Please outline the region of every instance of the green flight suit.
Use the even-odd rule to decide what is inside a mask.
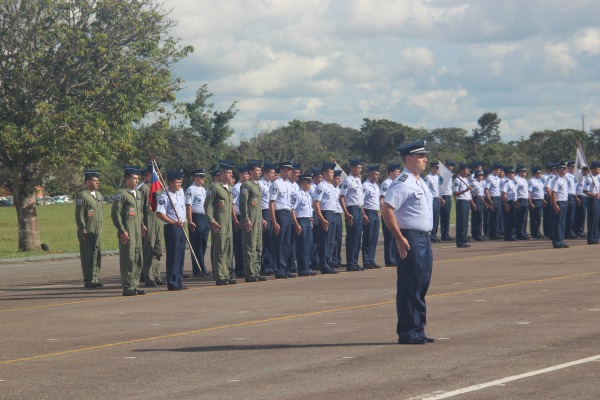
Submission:
[[[84,190],[78,194],[76,201],[75,218],[77,226],[77,234],[79,242],[81,264],[83,275],[84,283],[88,285],[98,283],[98,277],[101,266],[101,255],[102,251],[101,242],[101,238],[103,218],[102,194],[97,190],[94,197],[89,190]],[[83,240],[82,234],[87,234],[87,239]]]
[[[232,215],[232,195],[229,187],[225,187],[220,181],[212,185],[207,192],[207,195],[204,206],[207,218],[210,224],[217,222],[220,227],[216,235],[211,227],[212,237],[211,252],[211,256],[213,271],[213,277],[217,280],[229,280],[229,267],[232,261],[233,255],[232,240],[233,242]]]
[[[261,208],[262,192],[259,184],[247,179],[241,186],[239,203],[240,207],[242,234],[242,245],[245,278],[256,277],[260,276],[262,249],[262,210]],[[252,229],[248,233],[246,222],[249,220],[252,224]]]
[[[160,277],[160,261],[163,250],[162,242],[163,238],[163,231],[164,223],[156,217],[156,212],[151,210],[151,204],[149,198],[150,184],[146,183],[138,189],[141,192],[143,204],[143,216],[144,224],[148,230],[146,234],[142,239],[143,249],[143,263],[142,276],[145,281],[154,281]],[[157,193],[157,200],[160,196],[162,190]]]
[[[140,192],[135,189],[135,197],[130,190],[121,189],[112,207],[112,220],[119,234],[126,231],[129,235],[129,239],[127,243],[122,245],[119,239],[120,267],[122,286],[124,290],[137,290],[140,280],[140,276],[143,266],[142,239],[141,233],[143,224],[143,200]]]

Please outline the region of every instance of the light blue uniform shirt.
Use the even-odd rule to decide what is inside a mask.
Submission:
[[[262,195],[261,204],[261,209],[264,210],[269,209],[269,202],[270,190],[271,182],[269,182],[262,177],[258,182],[261,188]]]
[[[344,197],[344,201],[346,206],[358,206],[362,207],[364,204],[364,195],[360,178],[354,177],[351,173],[343,182],[341,186],[340,195]]]
[[[338,199],[338,201],[336,201],[336,206],[335,213],[338,214],[343,214],[343,210],[339,201],[339,197],[340,193],[341,190],[339,186],[338,187],[334,187],[334,193],[335,199]]]
[[[566,177],[557,176],[553,181],[552,192],[556,192],[556,201],[568,201],[568,183]]]
[[[476,179],[474,179],[470,184],[470,185],[473,190],[475,194],[483,197],[484,195],[484,183],[482,180],[481,182]]]
[[[422,179],[417,180],[413,174],[405,168],[403,172],[399,177],[389,188],[385,197],[384,202],[389,204],[394,210],[394,214],[399,228],[423,231],[431,231],[433,224],[433,201],[430,190]]]
[[[313,216],[312,198],[309,192],[303,190],[299,190],[292,194],[292,200],[293,208],[295,211],[296,218],[312,218]]]
[[[540,179],[534,177],[529,180],[529,191],[533,200],[543,200],[545,195],[544,188],[544,182]]]
[[[517,199],[528,199],[529,197],[528,183],[526,179],[522,177],[518,176],[515,177],[516,191]]]
[[[322,211],[336,211],[336,203],[339,203],[338,198],[336,195],[335,189],[333,185],[323,180],[317,187],[313,196],[313,201],[320,201],[320,207]]]
[[[185,207],[186,197],[182,188],[174,194],[168,187],[161,195],[158,202],[156,212],[161,213],[172,219],[172,220],[185,222],[187,221]],[[169,200],[167,190],[174,205],[174,209]],[[174,214],[176,209],[177,214],[178,215]]]
[[[488,189],[489,195],[491,197],[499,197],[501,193],[501,187],[500,189],[501,182],[500,178],[496,175],[490,174],[487,178],[485,182],[485,188]]]
[[[594,176],[590,174],[584,181],[583,190],[587,191],[593,194],[598,194],[599,192],[600,187],[599,183],[598,176]]]
[[[453,193],[456,192],[460,192],[467,189],[469,186],[467,182],[467,178],[460,178],[458,177],[454,180],[453,185]],[[457,200],[471,200],[472,198],[471,192],[468,191],[462,194],[454,197]]]
[[[568,194],[571,195],[576,195],[576,184],[575,176],[567,171],[565,178],[567,180],[568,190]]]
[[[234,207],[236,215],[240,215],[239,203],[240,197],[240,192],[242,183],[238,181],[233,187],[232,190],[232,203]]]
[[[430,172],[424,179],[431,192],[433,198],[441,198],[439,179],[439,175],[432,175]]]
[[[288,180],[284,180],[280,177],[271,185],[270,192],[269,200],[275,202],[275,210],[291,210],[292,208],[291,193],[292,195],[292,185]]]
[[[393,181],[391,178],[387,178],[387,179],[383,181],[380,187],[380,196],[385,196],[386,193]]]
[[[369,210],[380,211],[380,190],[379,186],[376,182],[372,183],[368,180],[363,183],[364,201],[364,208]]]
[[[515,182],[512,180],[507,179],[503,187],[502,192],[506,194],[507,201],[516,201],[517,199],[517,188]]]
[[[192,213],[205,214],[204,203],[206,199],[206,190],[204,187],[193,184],[185,191],[186,197],[185,204],[190,205],[192,209]]]

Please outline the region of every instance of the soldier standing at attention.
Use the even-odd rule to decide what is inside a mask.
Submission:
[[[322,274],[334,274],[339,273],[333,268],[332,259],[332,255],[335,248],[335,232],[334,223],[337,198],[335,198],[335,191],[332,182],[334,178],[334,172],[335,164],[327,161],[323,161],[322,172],[323,180],[317,187],[313,196],[313,208],[319,220],[319,236],[320,240],[319,249],[319,267]],[[360,219],[356,222],[360,224]]]
[[[552,185],[551,198],[554,214],[553,213],[554,221],[553,226],[554,230],[552,238],[554,248],[567,248],[570,246],[564,243],[567,211],[568,193],[568,183],[565,176],[567,167],[566,163],[559,163],[557,166],[557,176],[554,180]]]
[[[188,288],[182,284],[184,260],[186,243],[184,229],[184,225],[186,221],[185,199],[185,195],[181,187],[183,175],[182,170],[176,169],[167,171],[167,182],[168,188],[161,194],[156,211],[158,218],[165,223],[164,228],[164,233],[166,252],[166,260],[167,290],[172,291],[184,290]]]
[[[239,200],[240,200],[240,189],[242,185],[248,178],[247,166],[238,166],[238,181],[233,185],[232,192],[232,196],[233,212],[232,216],[233,230],[233,238],[234,270],[236,278],[240,278],[244,277],[243,247],[242,246],[242,230]]]
[[[346,271],[358,271],[362,269],[358,264],[358,258],[361,245],[361,241],[363,221],[366,219],[363,208],[364,202],[364,194],[362,188],[362,184],[361,177],[363,165],[361,160],[357,159],[350,159],[350,174],[343,182],[339,197],[339,201],[346,217]],[[320,243],[324,242],[321,238]]]
[[[143,263],[142,276],[146,287],[154,287],[167,284],[160,277],[160,261],[163,249],[162,243],[163,239],[163,223],[157,219],[155,209],[153,209],[150,197],[150,191],[152,182],[153,168],[153,164],[149,163],[146,167],[146,172],[144,176],[144,184],[140,186],[139,190],[142,196],[143,206],[144,224],[147,228],[146,235],[142,238],[143,256]],[[157,200],[163,190],[159,190],[156,194]],[[155,201],[155,208],[157,205],[157,201]]]
[[[541,168],[534,166],[532,169],[532,177],[529,181],[528,189],[529,191],[529,206],[531,210],[530,217],[530,233],[532,238],[541,239],[544,237],[541,232],[541,225],[543,212],[546,205],[544,186],[544,182],[541,178]]]
[[[292,215],[294,225],[294,229],[297,236],[296,245],[296,252],[298,264],[298,276],[313,276],[317,273],[312,271],[311,264],[313,241],[313,216],[312,197],[310,193],[311,181],[311,174],[299,175],[300,190],[292,195],[292,201],[294,209]]]
[[[529,199],[528,183],[526,179],[527,169],[524,164],[517,164],[517,176],[515,176],[515,180],[517,195],[517,201],[515,205],[516,209],[516,238],[519,240],[528,240],[527,231],[527,223]]]
[[[265,223],[262,217],[261,203],[262,199],[261,186],[257,183],[261,176],[261,163],[257,160],[249,160],[247,165],[248,179],[241,185],[239,201],[240,221],[242,232],[242,239],[243,261],[245,282],[249,282],[266,281],[268,279],[260,274],[261,264],[262,242],[262,230]]]
[[[99,186],[99,172],[94,170],[85,170],[84,175],[86,189],[80,192],[76,201],[75,218],[77,226],[77,234],[79,242],[81,264],[85,288],[100,288],[104,286],[98,280],[101,264],[101,255],[102,251],[101,242],[102,225],[103,221],[102,196],[98,190]]]
[[[452,241],[453,239],[449,233],[450,224],[450,220],[452,205],[452,199],[453,187],[452,182],[446,186],[446,188],[442,194],[442,200],[444,200],[440,202],[440,219],[441,241]],[[446,165],[449,170],[455,175],[454,170],[455,163],[452,161],[446,160]]]
[[[237,280],[229,278],[229,267],[231,263],[233,255],[232,215],[232,199],[230,183],[232,177],[233,165],[229,162],[221,160],[219,165],[220,171],[220,182],[213,183],[207,194],[207,198],[205,202],[205,212],[212,229],[212,246],[211,246],[213,266],[213,274],[217,285],[237,284]]]
[[[343,232],[343,211],[339,202],[340,201],[336,201],[335,204],[334,222],[335,234],[335,243],[333,252],[332,257],[332,268],[341,268],[341,248]],[[334,195],[335,199],[339,199],[340,192],[341,178],[341,173],[344,172],[340,169],[338,170],[334,170],[334,178],[332,183],[334,187]]]
[[[433,226],[431,238],[431,242],[438,242],[437,235],[438,228],[440,217],[440,210],[444,203],[444,199],[442,197],[440,185],[440,176],[438,175],[439,165],[439,161],[434,161],[430,163],[430,172],[424,179],[432,194],[433,198]],[[385,229],[384,234],[385,236]]]
[[[382,228],[384,239],[384,265],[387,267],[395,267],[396,263],[396,258],[394,248],[395,244],[395,240],[382,219]],[[380,209],[386,194],[390,186],[397,178],[400,174],[400,164],[388,163],[388,178],[382,182],[380,189],[381,193],[380,198]],[[438,203],[438,218],[439,216],[439,201]],[[432,238],[435,236],[432,232]]]
[[[363,268],[368,269],[381,268],[375,263],[376,250],[379,236],[380,226],[380,189],[378,183],[380,175],[378,165],[368,166],[368,179],[363,183],[364,205],[364,212],[366,217],[364,221],[362,240],[362,250]]]
[[[313,212],[313,218],[314,222],[313,227],[313,244],[311,260],[311,264],[314,269],[318,268],[319,262],[318,249],[320,241],[320,229],[318,229],[319,221],[317,215]],[[320,168],[314,166],[311,171],[312,178],[311,185],[309,192],[313,199],[317,186],[321,183],[323,179],[323,175]]]
[[[204,260],[208,242],[208,238],[210,230],[204,209],[204,205],[206,198],[206,190],[203,186],[205,182],[205,169],[202,168],[192,171],[193,183],[186,191],[186,211],[190,243],[197,258],[192,257],[192,271],[194,277],[198,277],[210,275],[207,272]],[[196,263],[196,258],[200,264]]]
[[[514,167],[510,166],[504,169],[507,179],[502,188],[501,193],[501,197],[504,209],[503,214],[504,224],[503,222],[504,230],[504,241],[516,241],[516,212],[517,190],[516,184],[514,180],[515,176],[515,171]]]
[[[291,215],[292,209],[292,202],[291,200],[292,188],[289,178],[293,168],[291,160],[280,163],[280,177],[274,181],[270,188],[269,205],[269,209],[273,227],[272,248],[275,272],[275,277],[279,279],[296,278],[295,274],[291,273],[289,264],[291,252],[292,219]]]
[[[263,225],[262,234],[262,241],[263,245],[261,259],[261,275],[266,276],[274,274],[273,258],[271,248],[271,242],[273,234],[272,223],[269,208],[269,204],[270,188],[275,176],[275,167],[271,164],[265,161],[262,169],[263,176],[258,182],[261,189],[262,196],[261,203],[262,217],[265,222]]]
[[[592,245],[599,244],[600,240],[599,233],[600,203],[600,161],[593,161],[590,166],[591,172],[584,182],[582,190],[587,197],[587,244]]]
[[[397,325],[398,343],[402,344],[421,345],[435,342],[435,339],[427,337],[425,332],[426,318],[426,306],[425,299],[431,279],[433,258],[430,233],[433,225],[432,200],[431,192],[420,177],[427,165],[425,141],[419,141],[399,147],[405,168],[396,182],[388,189],[382,208],[382,217],[395,238],[399,257],[397,261],[397,283],[396,304],[398,321]]]
[[[501,239],[500,234],[501,230],[501,226],[500,222],[502,202],[501,201],[501,190],[499,173],[502,166],[497,163],[493,163],[492,172],[487,176],[485,187],[485,192],[488,202],[492,207],[488,213],[489,219],[489,223],[488,223],[490,239],[495,240]]]
[[[458,174],[453,182],[453,193],[456,203],[456,246],[459,248],[466,248],[471,247],[467,242],[467,238],[469,215],[469,210],[476,205],[475,204],[472,199],[471,188],[468,183],[469,175],[469,169],[467,164],[460,163],[459,165]]]
[[[471,208],[471,234],[473,239],[477,241],[484,241],[485,239],[483,233],[482,227],[484,212],[486,206],[483,199],[484,194],[483,177],[483,170],[479,170],[474,173],[472,182],[470,183],[473,193],[473,199],[475,206]]]
[[[118,230],[120,271],[123,291],[123,296],[129,296],[142,295],[147,292],[138,288],[143,265],[142,238],[146,234],[147,229],[143,222],[143,202],[141,193],[136,189],[138,185],[140,172],[139,168],[135,167],[125,167],[124,170],[126,189],[121,189],[112,207],[112,216],[113,224]]]

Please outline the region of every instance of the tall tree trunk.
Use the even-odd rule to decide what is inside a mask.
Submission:
[[[36,199],[37,193],[35,187],[34,175],[27,164],[13,174],[13,197],[17,212],[18,222],[19,244],[19,251],[30,251],[41,250],[38,221],[38,217],[36,207]]]

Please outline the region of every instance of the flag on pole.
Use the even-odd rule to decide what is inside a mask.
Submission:
[[[152,177],[149,194],[149,199],[151,211],[156,211],[157,205],[157,192],[163,189],[156,171],[154,167],[154,161],[152,164]]]
[[[347,177],[347,175],[339,165],[336,160],[335,162],[335,166],[334,170],[340,170],[342,171],[340,176],[341,180],[341,182],[345,182],[344,181]]]
[[[578,182],[580,182],[583,180],[582,167],[587,166],[585,159],[585,157],[581,148],[580,144],[577,144],[576,154],[575,165],[575,174],[574,174]]]
[[[448,169],[444,163],[440,160],[439,165],[439,174],[441,182],[440,183],[440,193],[444,193],[445,191],[452,182],[453,172]]]

